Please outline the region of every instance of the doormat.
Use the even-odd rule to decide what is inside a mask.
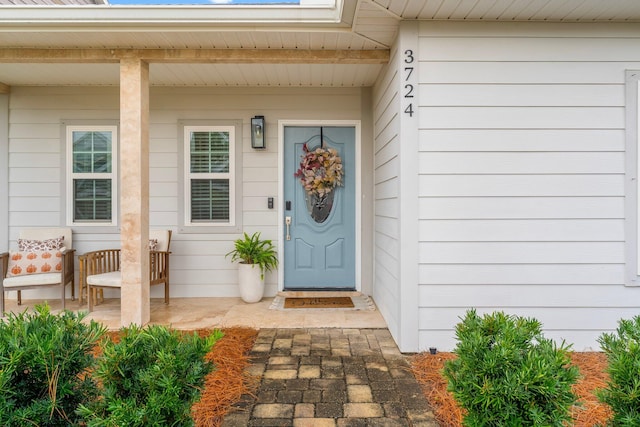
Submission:
[[[284,309],[295,308],[353,308],[354,306],[351,297],[317,297],[313,298],[305,297],[300,297],[298,298],[285,298],[284,305]]]
[[[269,308],[273,310],[285,310],[310,311],[340,311],[363,310],[367,310],[372,311],[376,310],[375,304],[373,302],[367,295],[356,295],[349,297],[335,297],[341,299],[345,298],[351,300],[352,306],[341,306],[333,305],[321,306],[318,304],[308,305],[292,308],[285,306],[285,300],[298,300],[303,298],[286,298],[282,296],[276,296],[272,302]],[[316,298],[304,298],[313,300],[336,299],[333,297],[324,297]]]

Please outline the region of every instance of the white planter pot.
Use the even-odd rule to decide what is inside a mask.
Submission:
[[[263,298],[265,285],[263,279],[260,278],[261,274],[259,266],[250,264],[244,264],[240,263],[238,276],[240,296],[244,302],[251,303],[259,302]]]

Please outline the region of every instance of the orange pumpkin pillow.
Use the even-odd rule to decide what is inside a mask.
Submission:
[[[7,277],[34,274],[51,273],[61,272],[62,268],[62,252],[66,248],[62,248],[58,250],[46,250],[40,251],[36,250],[11,252],[10,254],[7,275]]]

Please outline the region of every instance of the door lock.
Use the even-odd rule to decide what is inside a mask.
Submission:
[[[287,241],[291,240],[290,231],[290,227],[292,218],[291,216],[287,216],[285,217],[286,231],[286,239]]]

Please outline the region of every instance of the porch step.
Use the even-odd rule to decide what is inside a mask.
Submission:
[[[363,294],[357,291],[280,291],[277,295],[282,297],[289,298],[311,298],[334,297],[344,297],[359,296]]]

